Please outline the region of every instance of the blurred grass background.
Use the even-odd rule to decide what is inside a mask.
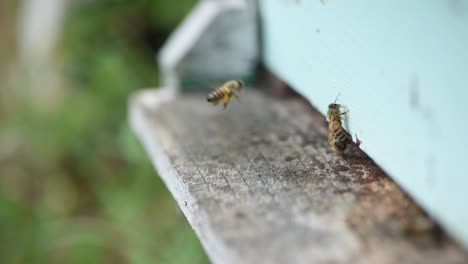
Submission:
[[[11,67],[16,64],[16,15],[21,1],[5,0],[0,5],[0,29],[3,37],[0,43],[0,69],[1,73],[0,104],[0,263],[209,263],[196,236],[153,168],[142,148],[129,128],[126,116],[128,96],[138,88],[158,86],[159,78],[154,56],[168,35],[195,4],[196,0],[101,0],[73,1],[66,14],[57,50],[60,80],[55,96],[48,96],[45,106],[37,103],[36,94],[45,88],[36,77],[42,75],[41,68]]]

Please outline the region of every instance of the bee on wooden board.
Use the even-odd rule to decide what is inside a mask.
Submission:
[[[326,119],[329,125],[329,143],[333,150],[338,154],[342,155],[348,144],[352,143],[352,136],[344,129],[342,125],[342,121],[343,117],[349,111],[341,112],[341,105],[336,103],[337,99],[338,99],[339,95],[338,95],[333,103],[329,104]]]
[[[240,102],[239,98],[241,90],[245,87],[245,85],[243,81],[239,80],[230,80],[232,81],[228,81],[218,88],[212,92],[208,94],[207,99],[207,101],[211,103],[216,106],[222,99],[224,103],[224,108],[225,110],[230,100],[233,96]]]
[[[329,143],[332,148],[337,154],[342,155],[346,148],[348,144],[353,143],[352,138],[350,134],[338,123],[337,122],[333,122],[329,124]]]

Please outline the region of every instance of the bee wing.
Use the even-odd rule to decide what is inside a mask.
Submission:
[[[352,137],[350,133],[344,129],[343,130],[343,131],[346,135],[346,139],[347,143],[351,143],[353,142]]]

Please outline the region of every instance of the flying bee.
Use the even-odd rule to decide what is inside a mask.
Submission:
[[[348,144],[352,143],[352,136],[343,128],[342,123],[343,116],[349,111],[341,112],[341,105],[336,103],[337,99],[338,99],[339,95],[338,95],[333,103],[329,104],[326,119],[329,125],[329,137],[328,141],[333,150],[338,154],[342,155]]]
[[[230,100],[233,96],[240,102],[239,98],[241,90],[243,89],[245,85],[243,81],[239,80],[230,80],[232,81],[228,81],[218,88],[212,92],[208,94],[207,99],[208,102],[212,103],[216,106],[222,99],[224,103],[224,108],[225,110]]]

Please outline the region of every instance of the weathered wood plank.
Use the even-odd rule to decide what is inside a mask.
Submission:
[[[232,102],[225,111],[207,104],[203,94],[184,95],[171,99],[166,90],[141,92],[133,97],[130,108],[130,117],[132,125],[154,162],[160,174],[198,235],[213,263],[463,263],[468,261],[466,253],[434,225],[378,167],[354,145],[344,157],[336,156],[327,145],[326,125],[323,117],[300,99],[275,99],[253,90],[245,91],[240,102]]]
[[[264,63],[276,76],[289,84],[299,93],[313,102],[322,114],[326,113],[328,104],[340,93],[339,102],[345,104],[351,113],[346,120],[349,132],[363,140],[362,148],[397,182],[404,188],[454,236],[461,240],[468,249],[468,213],[465,203],[468,186],[468,165],[464,146],[468,146],[468,120],[463,112],[468,94],[468,48],[468,1],[455,0],[443,1],[430,1],[418,0],[409,2],[404,0],[384,1],[303,1],[285,0],[281,1],[259,0],[260,23],[262,31],[262,56]]]

